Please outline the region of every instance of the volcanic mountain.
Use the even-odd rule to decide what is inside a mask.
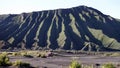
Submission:
[[[92,51],[99,51],[116,50],[120,50],[120,20],[104,14],[97,10],[91,7],[83,6],[79,6],[77,7],[70,8],[64,9],[60,9],[44,11],[39,11],[28,13],[16,14],[0,15],[0,48],[3,49],[46,49],[51,49],[55,50],[56,49],[73,50]]]

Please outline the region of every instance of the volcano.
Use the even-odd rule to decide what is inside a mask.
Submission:
[[[91,51],[105,51],[112,50],[110,51],[116,50],[120,50],[120,20],[104,14],[96,9],[92,8],[93,7],[82,6],[78,6],[76,7],[75,7],[64,9],[49,10],[32,12],[31,13],[13,14],[0,15],[0,49],[32,49],[36,50],[43,49],[50,49],[54,50],[59,49],[68,50],[72,50]]]

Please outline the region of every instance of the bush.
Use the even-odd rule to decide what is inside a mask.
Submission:
[[[31,66],[30,65],[29,63],[25,63],[20,61],[16,61],[13,63],[9,61],[9,57],[5,54],[0,54],[0,66],[3,66],[3,67],[8,66],[12,66],[10,65],[17,66],[19,68],[35,68]],[[2,67],[0,67],[0,68],[1,68]]]
[[[0,57],[0,66],[9,66],[11,63],[10,64],[9,59],[6,54],[1,54]]]
[[[120,54],[118,53],[112,53],[112,55],[110,56],[115,57],[120,56]]]
[[[72,61],[69,67],[70,68],[82,68],[80,64],[76,61]]]
[[[47,53],[46,54],[47,57],[52,57],[53,55],[53,53],[51,52],[49,52]]]
[[[41,57],[41,54],[36,54],[36,57]]]
[[[19,53],[16,52],[12,53],[12,56],[17,56],[18,54]]]
[[[24,57],[33,58],[33,56],[26,54],[25,53]]]
[[[33,58],[33,56],[28,54],[27,53],[26,51],[25,53],[21,53],[21,57],[22,56],[30,58]]]
[[[47,58],[48,57],[44,54],[43,54],[39,57],[43,58]]]
[[[27,52],[21,52],[20,55],[23,56],[27,55]]]
[[[19,68],[32,68],[29,63],[25,63],[18,60],[14,62],[13,65],[13,66],[17,66]]]
[[[113,64],[109,63],[110,64],[105,64],[101,67],[104,68],[116,68]]]

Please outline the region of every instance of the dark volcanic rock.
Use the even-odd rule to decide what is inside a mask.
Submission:
[[[0,15],[0,40],[4,40],[7,45],[4,45],[0,43],[1,45],[1,49],[15,48],[30,49],[42,49],[40,48],[49,49],[57,49],[74,50],[72,49],[79,50],[89,51],[108,50],[120,50],[120,23],[119,19],[116,19],[110,16],[106,15],[105,15],[99,11],[93,8],[84,6],[78,6],[80,7],[75,7],[67,9],[61,9],[44,11],[28,13],[3,15]]]

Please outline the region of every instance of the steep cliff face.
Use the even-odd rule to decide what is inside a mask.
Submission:
[[[13,48],[32,49],[36,49],[45,48],[54,49],[58,49],[73,50],[71,49],[80,50],[90,51],[103,50],[120,50],[120,21],[113,18],[109,16],[105,15],[99,11],[93,8],[84,6],[78,6],[80,7],[75,7],[67,9],[61,9],[44,11],[28,13],[17,14],[1,15],[0,16],[0,48],[3,49]]]

